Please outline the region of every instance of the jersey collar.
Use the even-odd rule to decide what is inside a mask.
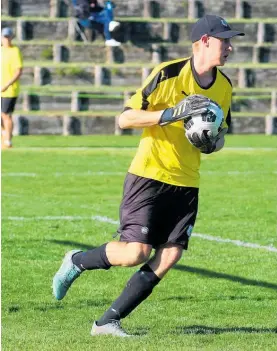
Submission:
[[[207,86],[202,86],[197,73],[195,69],[193,59],[193,55],[190,59],[190,63],[193,76],[196,82],[199,86],[201,89],[206,90],[210,88],[214,83],[216,79],[217,73],[217,68],[215,67],[213,68],[212,75],[212,79],[211,83]]]

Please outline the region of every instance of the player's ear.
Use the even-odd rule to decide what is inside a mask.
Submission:
[[[201,39],[200,39],[203,44],[207,47],[209,46],[209,36],[206,34],[202,36]]]

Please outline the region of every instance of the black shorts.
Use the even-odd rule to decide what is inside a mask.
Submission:
[[[120,234],[120,241],[129,242],[138,242],[148,244],[155,248],[167,243],[171,243],[180,245],[187,249],[190,236],[196,219],[198,207],[198,188],[176,186],[167,184],[151,179],[138,176],[128,173],[125,180],[123,197],[120,208],[120,226],[118,230]]]
[[[18,97],[1,97],[1,112],[7,114],[12,114],[14,111],[15,106],[17,98]]]

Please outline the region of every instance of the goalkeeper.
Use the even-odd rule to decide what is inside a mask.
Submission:
[[[141,265],[139,269],[130,279],[120,295],[109,308],[93,325],[91,331],[91,335],[106,334],[121,336],[130,336],[122,329],[120,321],[127,316],[150,295],[155,287],[179,259],[187,248],[196,218],[198,205],[199,172],[201,153],[210,153],[220,150],[224,145],[224,136],[231,122],[230,108],[232,92],[232,86],[228,77],[216,67],[224,65],[232,51],[231,38],[245,33],[232,30],[222,17],[207,15],[196,22],[191,33],[193,56],[179,59],[161,64],[154,69],[141,88],[131,97],[119,118],[120,128],[143,128],[140,144],[126,176],[123,197],[120,209],[119,241],[111,241],[97,248],[85,252],[74,250],[67,253],[60,268],[53,279],[53,291],[56,298],[60,300],[64,297],[74,280],[87,271],[97,269],[109,269],[113,266],[122,266],[129,267]],[[184,121],[186,117],[208,113],[210,100],[215,101],[224,111],[224,120],[219,135],[213,139],[206,135],[199,135],[190,143],[185,136]]]

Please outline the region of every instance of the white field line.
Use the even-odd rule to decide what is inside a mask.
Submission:
[[[97,216],[49,216],[27,217],[16,217],[10,216],[2,218],[4,220],[6,219],[12,221],[33,221],[66,220],[70,221],[83,220],[92,220],[111,224],[115,225],[119,225],[119,221],[108,218],[110,217],[95,215]],[[277,248],[271,245],[267,246],[264,246],[253,243],[246,242],[239,240],[226,239],[205,234],[199,233],[193,233],[192,236],[200,238],[205,240],[218,242],[219,243],[227,243],[242,247],[257,249],[261,249],[273,252],[277,252]]]
[[[63,150],[68,151],[85,151],[89,150],[93,151],[94,150],[98,151],[99,150],[108,151],[133,150],[137,149],[137,146],[125,147],[110,147],[93,146],[89,147],[20,147],[12,149],[12,152],[21,151],[59,151]],[[225,147],[223,151],[225,150],[228,151],[277,151],[277,148],[271,147]]]
[[[125,172],[108,172],[102,171],[96,172],[92,171],[89,171],[85,172],[75,172],[77,173],[71,172],[67,173],[57,172],[52,174],[48,174],[28,173],[20,173],[22,172],[16,173],[2,173],[2,177],[38,177],[43,176],[41,177],[47,176],[51,176],[60,177],[69,176],[80,177],[85,176],[83,177],[90,176],[94,176],[113,175],[123,175],[127,173]]]
[[[22,147],[14,148],[13,147],[12,152],[21,151],[95,151],[102,151],[100,150],[107,151],[118,151],[122,150],[127,151],[132,150],[136,150],[137,146],[126,147],[122,146],[116,147],[93,146],[89,147],[49,147],[45,146],[47,147]]]
[[[17,172],[19,173],[14,172],[12,173],[2,173],[1,176],[4,177],[36,177],[39,175],[36,173],[29,173]]]
[[[3,193],[2,191],[2,196],[11,197],[21,197],[21,195],[8,193]]]
[[[2,177],[32,177],[30,178],[37,177],[51,176],[58,177],[71,176],[75,177],[98,176],[103,176],[107,175],[108,176],[112,175],[117,176],[115,175],[121,176],[126,174],[126,172],[115,172],[97,171],[99,172],[91,171],[88,171],[84,172],[70,172],[68,173],[58,172],[51,174],[28,173],[21,173],[23,172],[15,173],[16,172],[10,173],[2,173]],[[200,171],[200,174],[204,174],[202,175],[209,174],[226,175],[230,176],[245,175],[252,175],[273,174],[277,174],[277,171],[222,171]]]
[[[268,251],[277,252],[277,248],[274,247],[270,245],[268,246],[262,246],[257,244],[246,242],[244,242],[240,240],[224,239],[225,238],[216,237],[209,235],[197,233],[193,233],[192,235],[196,237],[198,237],[205,240],[214,241],[224,243],[230,243],[237,246],[252,248],[259,249],[264,249]]]

